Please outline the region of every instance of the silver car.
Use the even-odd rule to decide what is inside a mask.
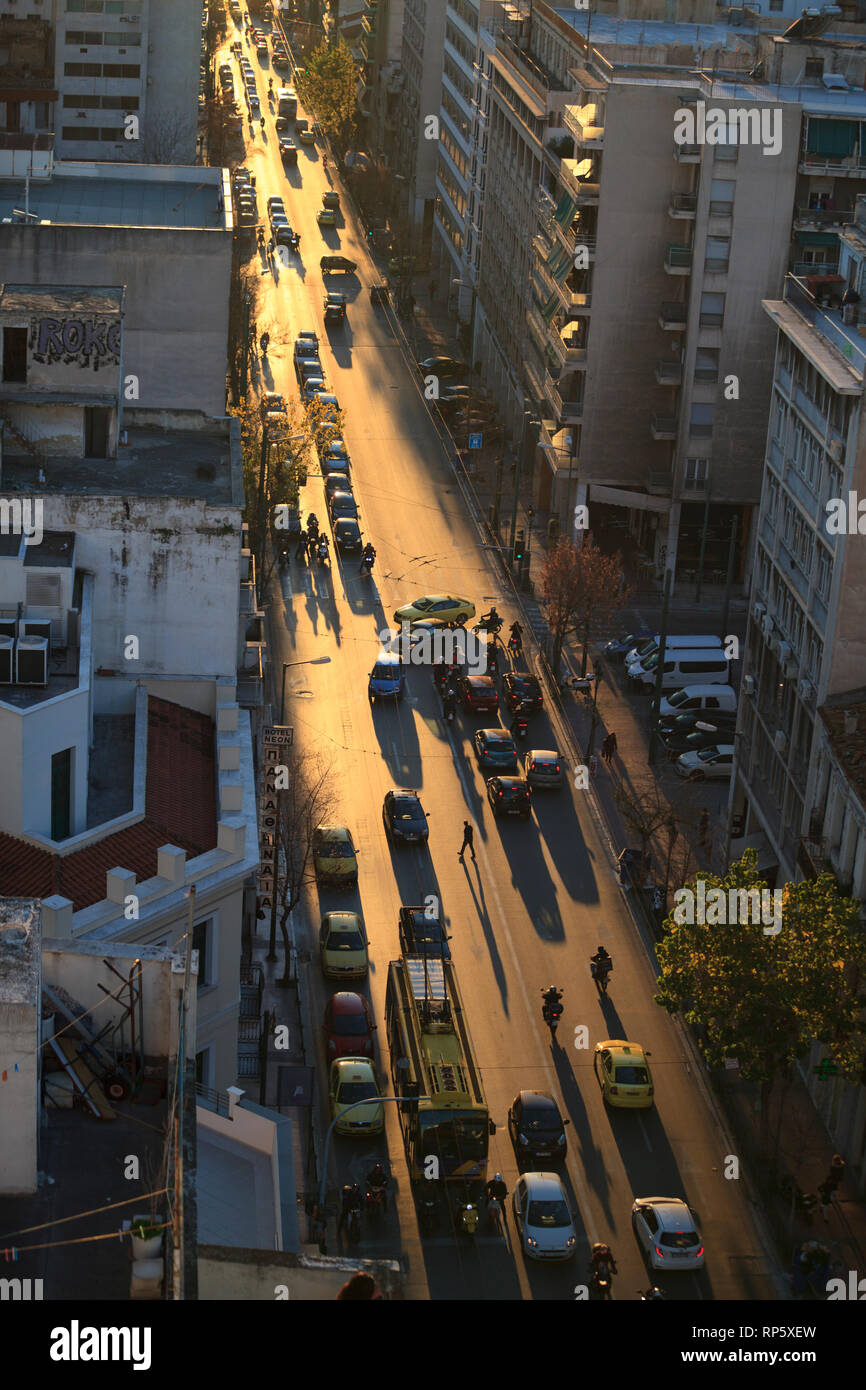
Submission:
[[[563,780],[562,760],[557,750],[544,750],[534,749],[524,753],[524,775],[531,786],[545,787],[558,789],[562,786]]]
[[[520,1175],[513,1194],[513,1207],[516,1225],[524,1253],[531,1258],[541,1260],[570,1260],[576,1254],[576,1234],[565,1190],[559,1175],[551,1172],[529,1172]]]

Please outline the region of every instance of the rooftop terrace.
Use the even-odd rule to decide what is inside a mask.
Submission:
[[[53,177],[46,181],[31,181],[27,210],[41,219],[62,225],[226,230],[226,218],[222,192],[222,170],[217,168],[169,166],[134,166],[56,162]],[[10,219],[14,210],[25,210],[25,185],[23,180],[0,181],[0,219]]]

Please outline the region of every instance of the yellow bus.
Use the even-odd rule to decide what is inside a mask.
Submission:
[[[386,998],[386,1024],[395,1094],[409,1099],[426,1095],[429,1099],[398,1106],[411,1180],[427,1177],[449,1181],[478,1182],[486,1179],[489,1133],[494,1132],[456,981],[453,962],[423,955],[403,957],[389,964]]]

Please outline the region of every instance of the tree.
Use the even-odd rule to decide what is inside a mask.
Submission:
[[[300,901],[306,888],[315,882],[312,848],[315,828],[329,820],[334,807],[333,764],[324,762],[318,755],[311,753],[293,753],[288,764],[288,786],[278,793],[277,839],[278,871],[275,877],[278,919],[284,946],[284,974],[279,983],[284,986],[289,983],[290,942],[288,928],[289,917]]]
[[[542,576],[542,600],[554,638],[553,672],[558,678],[563,644],[569,631],[577,631],[583,646],[582,675],[586,672],[588,644],[608,620],[611,613],[623,607],[629,594],[621,584],[622,564],[620,555],[610,556],[603,554],[588,536],[579,549],[568,538],[561,538],[549,553]]]
[[[258,404],[248,398],[242,405],[231,412],[240,418],[245,500],[243,516],[249,527],[250,548],[255,556],[258,594],[260,602],[267,591],[277,558],[276,546],[267,544],[269,534],[276,536],[285,529],[288,508],[298,505],[298,487],[306,478],[305,460],[312,440],[312,423],[296,402],[288,402],[285,424],[277,430],[264,424]]]
[[[334,45],[321,44],[310,54],[305,71],[297,74],[296,83],[299,98],[303,106],[312,111],[325,133],[332,141],[339,157],[343,156],[354,140],[357,129],[357,108],[356,97],[358,78],[355,64],[348,46],[341,37]]]
[[[669,931],[656,950],[661,967],[655,1003],[699,1028],[699,1044],[710,1066],[720,1066],[724,1058],[736,1056],[743,1079],[759,1085],[764,1136],[768,1133],[771,1098],[775,1081],[789,1075],[795,1062],[807,1056],[814,1041],[823,1044],[837,1073],[854,1082],[860,1078],[866,1044],[862,1014],[866,996],[866,941],[859,928],[860,902],[840,894],[833,875],[825,874],[812,881],[786,884],[781,891],[781,928],[776,934],[767,934],[764,924],[744,923],[744,908],[731,912],[730,890],[763,889],[755,850],[747,850],[722,879],[704,872],[690,886],[694,894],[701,879],[708,895],[713,888],[723,891],[723,914],[707,904],[704,922],[678,920],[684,914],[677,905],[669,918]],[[713,921],[717,915],[738,920]]]

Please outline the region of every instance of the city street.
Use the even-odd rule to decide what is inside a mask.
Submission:
[[[357,557],[312,569],[296,562],[273,578],[269,597],[273,668],[278,682],[282,663],[328,655],[330,664],[288,671],[286,716],[298,750],[318,752],[332,766],[338,822],[349,826],[359,851],[359,889],[311,896],[293,923],[296,945],[309,958],[305,986],[317,1030],[331,988],[319,972],[317,938],[320,912],[343,906],[362,912],[370,941],[369,997],[377,1027],[377,1065],[387,1094],[393,1094],[383,1022],[387,962],[398,955],[398,907],[438,896],[452,936],[451,948],[496,1134],[490,1141],[489,1176],[499,1169],[509,1189],[507,1238],[489,1233],[484,1218],[474,1243],[457,1237],[444,1210],[434,1236],[420,1239],[395,1106],[386,1105],[386,1135],[375,1147],[337,1139],[332,1146],[328,1190],[364,1176],[376,1155],[388,1160],[396,1196],[380,1230],[365,1213],[359,1255],[407,1257],[409,1297],[570,1299],[584,1279],[590,1242],[608,1240],[619,1265],[613,1297],[627,1299],[657,1281],[672,1299],[772,1299],[779,1296],[742,1182],[725,1177],[729,1148],[704,1082],[674,1022],[653,1003],[654,971],[616,880],[613,855],[587,797],[570,776],[561,792],[536,790],[531,821],[496,822],[470,745],[473,729],[496,723],[496,717],[459,715],[448,729],[428,668],[413,667],[403,704],[370,707],[366,681],[396,606],[424,594],[451,593],[471,599],[478,614],[495,602],[509,623],[515,616],[469,520],[400,339],[369,301],[368,287],[380,278],[343,206],[336,231],[320,232],[315,218],[329,180],[322,168],[321,148],[299,148],[299,165],[284,172],[266,94],[271,68],[252,55],[266,127],[247,140],[246,163],[256,175],[260,216],[271,193],[281,193],[302,247],[268,272],[262,254],[263,291],[256,332],[268,329],[272,342],[260,387],[297,397],[291,350],[300,329],[315,329],[330,387],[343,407],[361,528],[378,552],[372,579],[359,575]],[[519,1174],[507,1127],[507,1107],[522,1087],[549,1091],[570,1121],[565,1178],[579,1239],[571,1264],[536,1267],[518,1249],[510,1196]],[[630,1224],[635,1196],[684,1196],[696,1210],[706,1251],[705,1270],[649,1277]],[[605,1038],[636,1040],[651,1052],[656,1108],[632,1112],[606,1109],[593,1068],[593,1047]],[[429,847],[390,850],[382,822],[382,799],[390,787],[417,788],[429,817]],[[324,329],[319,256],[336,250],[358,262],[359,276],[331,280],[349,298],[347,321]],[[553,982],[564,991],[564,1014],[554,1049],[541,1016],[540,990]],[[615,960],[609,999],[598,997],[587,959],[602,942]],[[527,746],[565,750],[563,730],[544,713],[534,716]],[[317,1102],[322,1134],[327,1124],[327,1073],[320,1028],[310,1041],[317,1056]],[[303,513],[327,514],[321,482],[313,470],[302,496]],[[474,821],[477,862],[458,860],[464,817]],[[575,1030],[586,1027],[589,1047],[575,1047]]]

